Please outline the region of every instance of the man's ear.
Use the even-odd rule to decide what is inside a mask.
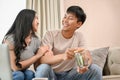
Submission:
[[[81,27],[82,23],[81,20],[79,23],[78,21],[78,25],[77,29]]]

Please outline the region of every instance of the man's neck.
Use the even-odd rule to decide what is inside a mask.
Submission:
[[[73,36],[74,32],[75,31],[68,31],[62,30],[62,32],[61,32],[64,38],[69,39]]]

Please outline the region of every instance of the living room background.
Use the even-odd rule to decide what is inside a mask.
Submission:
[[[120,31],[119,33],[120,27],[120,0],[63,0],[64,8],[65,11],[70,5],[78,5],[82,7],[85,11],[87,15],[87,17],[86,21],[83,25],[79,30],[82,31],[85,36],[87,43],[88,48],[92,48],[99,47],[109,46],[113,47],[120,46],[120,35],[119,37]]]
[[[85,23],[83,25],[79,30],[79,31],[83,31],[82,32],[85,36],[88,48],[109,46],[113,47],[120,46],[120,38],[119,34],[120,26],[120,0],[60,0],[60,4],[61,8],[60,10],[62,18],[64,16],[64,12],[67,8],[68,7],[72,5],[78,5],[82,7],[86,13],[87,14],[87,18]],[[3,37],[13,22],[16,16],[16,15],[21,9],[26,8],[26,0],[18,0],[20,1],[12,0],[13,1],[5,0],[0,0],[0,11],[1,9],[0,18],[1,18],[0,21],[1,22],[0,29],[0,42],[2,41]]]

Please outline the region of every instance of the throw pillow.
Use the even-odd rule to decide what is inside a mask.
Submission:
[[[108,49],[109,51],[109,47],[103,47],[101,48],[95,49],[91,51],[90,51],[93,59],[93,63],[99,65],[97,66],[101,67],[102,71],[103,70],[106,60],[107,56],[109,52]]]

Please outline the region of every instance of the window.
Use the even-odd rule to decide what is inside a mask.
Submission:
[[[26,8],[26,0],[0,0],[0,43],[1,43],[4,36],[8,30],[11,26],[19,11],[25,8]]]

